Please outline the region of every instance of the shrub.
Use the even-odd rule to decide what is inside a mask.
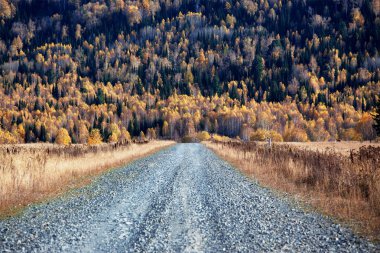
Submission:
[[[226,136],[221,136],[217,134],[214,134],[212,137],[213,140],[219,142],[226,142],[230,141],[230,138]]]
[[[259,129],[255,131],[251,134],[250,139],[252,141],[265,141],[266,137],[266,131],[263,129]]]
[[[274,130],[270,130],[258,129],[258,130],[253,132],[250,137],[250,140],[253,141],[264,141],[268,138],[270,138],[275,142],[281,142],[283,141],[283,137],[278,132]]]
[[[192,136],[187,136],[183,137],[181,141],[183,142],[181,143],[193,143],[198,142],[200,141],[196,138]]]
[[[211,136],[210,135],[207,131],[203,131],[196,134],[198,135],[196,136],[199,141],[206,141],[210,140]]]

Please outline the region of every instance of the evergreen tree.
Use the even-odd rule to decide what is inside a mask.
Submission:
[[[253,64],[254,76],[254,80],[256,84],[256,85],[260,83],[261,82],[263,77],[264,63],[263,58],[259,55],[257,55],[255,59]]]
[[[47,141],[47,133],[45,125],[43,125],[41,126],[40,135],[40,141],[45,142]]]
[[[96,104],[104,104],[105,102],[105,95],[102,89],[100,88],[98,88],[97,93],[96,100]]]
[[[123,106],[122,102],[118,100],[117,103],[117,113],[118,117],[120,117],[122,113]]]
[[[58,85],[54,84],[53,87],[52,94],[54,98],[58,100],[60,98],[60,94],[59,90]]]
[[[35,93],[38,98],[40,95],[40,90],[41,92],[40,87],[40,85],[38,84],[36,84],[35,89]]]
[[[374,123],[374,127],[378,136],[380,136],[380,98],[376,105],[375,114],[374,112],[373,116],[375,122]]]
[[[239,96],[236,85],[233,85],[231,89],[230,94],[229,93],[230,98],[235,99],[239,99]]]

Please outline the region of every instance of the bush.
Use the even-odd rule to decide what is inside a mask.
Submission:
[[[266,131],[263,129],[259,129],[255,131],[251,134],[250,139],[252,141],[265,141],[266,137]]]
[[[250,140],[253,141],[265,141],[267,138],[271,138],[273,142],[282,142],[283,140],[282,136],[277,131],[271,130],[258,129],[258,130],[253,132],[250,137]]]
[[[231,140],[229,137],[225,136],[221,136],[217,134],[214,134],[212,137],[213,140],[219,142],[227,142]]]
[[[210,135],[207,131],[203,131],[198,133],[197,134],[196,138],[200,141],[206,141],[210,140],[211,136]]]
[[[182,138],[181,142],[184,143],[196,143],[200,141],[196,138],[197,137],[192,136],[186,136]]]

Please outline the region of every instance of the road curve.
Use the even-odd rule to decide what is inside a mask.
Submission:
[[[315,213],[305,212],[240,174],[227,163],[221,160],[217,156],[200,144],[180,144],[103,175],[90,185],[49,202],[28,208],[23,214],[0,222],[0,252],[176,252],[286,252],[372,252],[379,251],[380,247],[356,236],[349,230]]]

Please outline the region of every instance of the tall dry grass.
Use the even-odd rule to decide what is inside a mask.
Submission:
[[[0,147],[0,214],[6,215],[28,204],[45,199],[47,197],[55,195],[73,187],[86,183],[90,177],[102,172],[113,167],[119,166],[173,144],[175,142],[167,141],[153,141],[148,143],[140,144],[135,143],[126,145],[108,144],[93,146],[78,145],[62,146],[46,144],[5,145]]]
[[[264,185],[298,196],[323,212],[351,224],[356,224],[355,228],[376,239],[380,239],[380,147],[367,146],[351,151],[348,155],[331,149],[323,151],[300,148],[294,145],[274,145],[270,148],[266,145],[254,143],[230,142],[207,142],[206,145],[247,174],[256,178]]]

